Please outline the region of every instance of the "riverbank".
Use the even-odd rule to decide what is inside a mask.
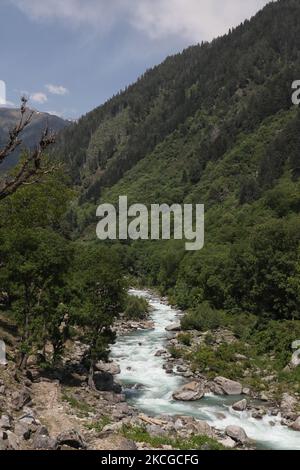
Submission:
[[[298,402],[297,397],[283,394],[279,402],[275,400],[270,401],[259,392],[242,384],[223,377],[212,379],[210,374],[205,375],[191,369],[190,364],[181,357],[174,357],[171,352],[182,334],[179,324],[179,318],[182,314],[171,307],[165,301],[161,303],[158,297],[148,292],[134,291],[134,295],[141,295],[147,298],[153,308],[151,319],[155,324],[154,328],[148,332],[139,330],[134,333],[120,337],[113,348],[112,357],[120,364],[121,370],[120,378],[124,386],[128,388],[127,395],[130,403],[144,412],[156,416],[162,416],[187,415],[204,421],[219,432],[226,433],[226,429],[231,426],[237,426],[245,430],[247,435],[258,448],[299,448],[299,434],[288,427],[298,422]],[[174,400],[173,394],[187,382],[192,382],[189,392],[190,397],[199,393],[199,389],[204,392],[200,400],[186,401]],[[217,333],[219,342],[230,342],[233,338],[228,331]]]
[[[190,332],[194,339],[184,346],[179,324],[182,313],[169,305],[166,299],[162,299],[148,291],[134,291],[133,294],[147,297],[152,307],[149,318],[141,321],[129,321],[122,319],[115,325],[118,335],[116,343],[112,348],[111,362],[105,363],[100,361],[95,368],[96,389],[92,390],[87,386],[88,372],[83,365],[88,346],[76,340],[67,342],[60,369],[50,370],[38,366],[38,357],[29,357],[27,370],[22,372],[17,369],[13,352],[17,338],[9,337],[12,347],[8,347],[8,364],[0,368],[0,449],[83,449],[114,450],[149,449],[220,449],[227,448],[242,449],[253,448],[298,449],[300,434],[287,427],[298,415],[296,411],[299,403],[296,398],[287,394],[282,396],[280,402],[263,402],[256,392],[242,384],[221,377],[217,380],[193,370],[190,362],[182,357],[175,357],[170,353],[180,345],[188,350],[203,340],[198,333]],[[230,342],[232,338],[227,331],[217,333],[218,341]]]

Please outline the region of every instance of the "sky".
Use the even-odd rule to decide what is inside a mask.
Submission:
[[[251,17],[271,0],[0,0],[0,80],[5,82],[7,105],[17,106],[22,95],[30,96],[30,106],[44,112],[49,112],[70,119],[75,119],[103,103],[126,86],[132,83],[147,69],[163,61],[168,55],[176,53],[191,45],[210,40],[225,33],[232,27]]]

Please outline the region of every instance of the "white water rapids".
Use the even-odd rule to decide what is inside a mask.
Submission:
[[[138,384],[144,386],[139,391],[128,388],[127,395],[130,402],[138,409],[152,416],[169,415],[190,415],[196,418],[204,420],[217,429],[223,430],[229,425],[241,426],[246,432],[249,437],[257,442],[257,447],[261,449],[294,450],[300,450],[300,433],[291,430],[280,424],[280,416],[265,416],[263,420],[256,420],[247,412],[235,412],[230,406],[242,397],[219,397],[210,395],[197,402],[179,402],[172,399],[172,393],[187,381],[183,377],[173,374],[167,374],[163,368],[165,358],[154,356],[157,351],[166,348],[167,334],[165,328],[176,321],[178,313],[175,309],[164,303],[156,296],[145,291],[131,290],[130,294],[147,298],[153,310],[151,316],[155,326],[153,330],[139,331],[119,337],[112,349],[111,357],[120,365],[121,373],[119,377],[124,386]],[[217,418],[220,412],[225,415],[226,419]]]

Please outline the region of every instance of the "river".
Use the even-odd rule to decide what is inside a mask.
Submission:
[[[138,409],[152,416],[169,415],[190,415],[196,418],[204,420],[217,429],[222,430],[229,425],[241,426],[250,438],[255,440],[259,449],[300,450],[300,433],[291,430],[280,424],[281,417],[265,416],[263,420],[256,420],[247,412],[237,412],[231,409],[231,405],[243,397],[221,397],[210,395],[197,402],[179,402],[172,399],[172,393],[187,381],[177,374],[167,374],[163,368],[164,358],[155,356],[156,351],[166,348],[168,334],[165,328],[177,320],[179,312],[148,291],[131,290],[129,294],[146,298],[153,309],[151,316],[155,326],[152,330],[134,332],[120,337],[112,348],[111,357],[120,365],[121,371],[119,378],[126,390],[128,401]],[[140,384],[144,387],[139,390],[133,390],[129,387],[134,384]],[[217,417],[220,411],[227,419],[221,419]]]

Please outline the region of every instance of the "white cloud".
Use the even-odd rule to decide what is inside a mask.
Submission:
[[[48,98],[46,94],[42,92],[37,92],[30,95],[30,100],[34,102],[39,104],[43,104],[47,102],[48,100]]]
[[[209,40],[227,32],[230,27],[237,25],[245,19],[250,17],[268,2],[268,0],[248,0],[247,2],[238,0],[152,0],[138,2],[135,18],[136,18],[135,24],[137,28],[142,30],[154,39],[158,39],[163,36],[172,35],[179,35],[191,41]]]
[[[53,110],[49,110],[45,111],[45,112],[51,115],[56,116],[62,118],[63,118],[63,112],[61,112]]]
[[[46,87],[49,93],[56,95],[60,95],[61,96],[65,95],[69,93],[69,90],[66,88],[60,85],[60,86],[55,85],[51,84],[47,84]]]
[[[211,39],[228,31],[228,29],[254,14],[271,0],[251,0],[245,1],[235,0],[109,0],[66,0],[9,0],[34,20],[61,20],[73,26],[77,27],[86,25],[94,28],[98,31],[108,31],[118,22],[130,24],[132,28],[143,32],[152,39],[158,39],[172,35],[183,37],[192,42]]]

